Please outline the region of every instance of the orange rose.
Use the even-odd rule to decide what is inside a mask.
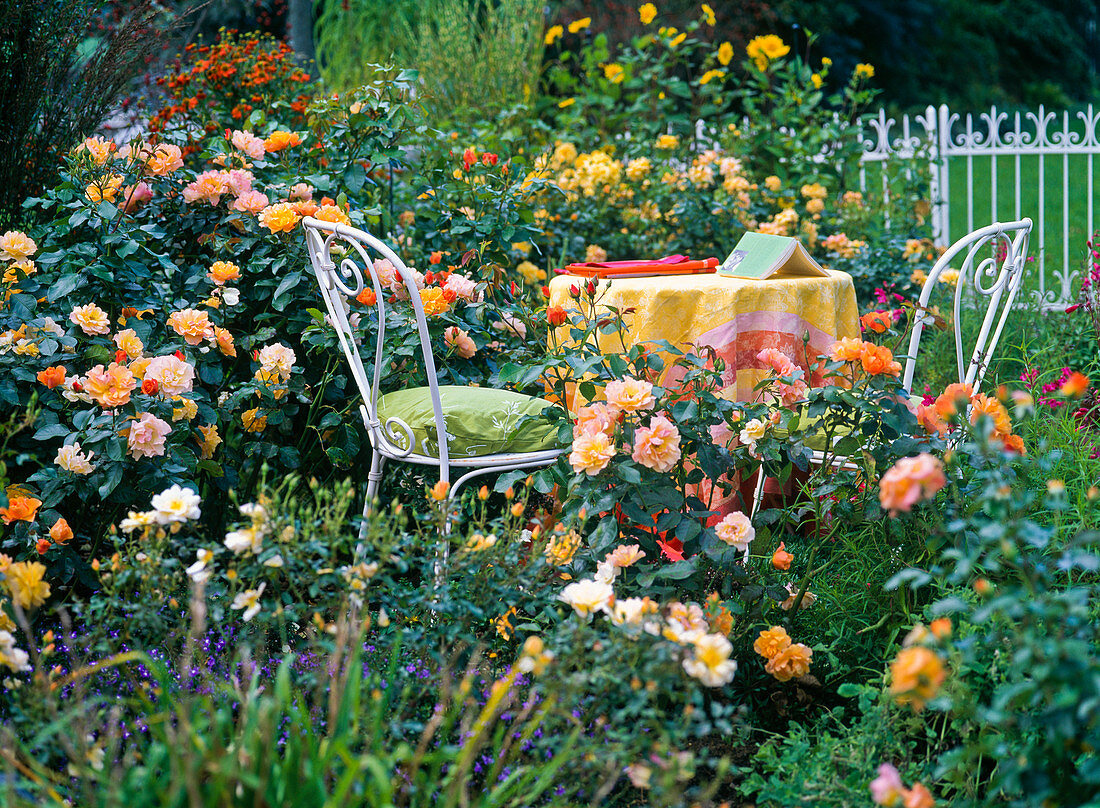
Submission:
[[[890,350],[884,346],[878,346],[864,341],[861,346],[860,359],[864,371],[871,375],[885,375],[900,376],[902,369],[900,364],[893,360],[893,356]]]
[[[264,147],[267,152],[278,152],[290,147],[300,145],[301,139],[296,133],[287,131],[280,130],[272,133],[264,140]]]
[[[886,311],[873,311],[863,315],[860,319],[861,325],[864,329],[872,331],[875,333],[883,333],[893,326],[893,317],[891,313]]]
[[[426,316],[432,316],[438,314],[444,313],[449,310],[449,305],[444,296],[444,290],[437,287],[430,287],[420,290],[420,297],[424,312]]]
[[[1012,433],[1012,424],[1007,410],[1001,402],[995,398],[983,394],[979,394],[973,397],[970,418],[971,424],[976,424],[980,417],[984,415],[992,419],[994,430],[994,437],[1002,438]]]
[[[0,516],[6,525],[18,521],[33,522],[38,509],[42,504],[41,500],[28,496],[14,496],[9,499],[8,507],[0,507]]]
[[[830,346],[827,352],[830,358],[835,361],[853,362],[860,359],[863,345],[862,341],[854,338],[842,338]]]
[[[218,286],[223,286],[227,281],[238,280],[241,276],[241,272],[239,267],[235,263],[224,261],[217,261],[211,267],[208,273],[208,277]]]
[[[66,369],[62,366],[53,366],[41,371],[37,375],[37,380],[49,389],[52,389],[60,385],[64,384],[66,377]]]
[[[350,219],[347,214],[334,204],[323,204],[313,213],[313,217],[319,220],[339,224],[350,224]]]
[[[933,405],[935,412],[943,419],[949,419],[957,414],[959,410],[960,403],[965,407],[973,396],[973,388],[970,384],[952,383],[947,386],[944,391],[936,400]]]
[[[375,291],[369,287],[365,287],[356,297],[356,301],[365,306],[374,306],[377,302],[377,297]]]
[[[948,431],[948,426],[940,416],[933,406],[921,404],[916,407],[916,417],[921,426],[930,434],[934,433],[938,434],[942,437],[946,435]]]
[[[900,704],[910,704],[916,711],[922,709],[925,703],[935,696],[946,677],[944,667],[938,655],[926,647],[920,646],[912,646],[902,650],[890,667],[891,677],[890,691]]]
[[[67,522],[64,518],[59,518],[50,529],[49,534],[53,542],[59,544],[64,544],[71,540],[74,536],[73,532]]]
[[[294,229],[301,218],[291,203],[282,202],[264,208],[259,215],[259,222],[273,233],[282,232],[288,232]]]
[[[785,551],[785,543],[781,542],[780,546],[773,554],[771,560],[772,566],[778,570],[788,570],[794,558],[793,554]]]

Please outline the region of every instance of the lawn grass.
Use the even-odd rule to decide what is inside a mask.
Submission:
[[[1005,221],[1027,216],[1035,221],[1029,252],[1036,260],[1025,282],[1025,290],[1033,293],[1039,290],[1061,297],[1064,288],[1065,258],[1068,250],[1070,281],[1083,264],[1087,249],[1086,243],[1100,219],[1100,156],[1093,157],[1091,167],[1088,155],[1075,154],[1064,156],[1023,155],[1018,158],[981,156],[970,158],[952,157],[949,162],[949,235],[942,243],[950,243],[971,231],[995,220]],[[1088,180],[1091,168],[1093,178],[1092,192],[1093,201],[1090,220]],[[996,205],[993,196],[993,163],[996,167]],[[1021,200],[1014,199],[1018,171]],[[973,206],[968,206],[968,186],[972,188]],[[1066,189],[1068,193],[1068,230],[1064,225],[1067,220]]]

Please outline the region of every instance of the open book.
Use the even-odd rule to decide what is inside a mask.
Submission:
[[[718,274],[731,277],[755,279],[766,279],[772,277],[802,277],[827,276],[827,274],[796,238],[751,232],[746,232],[728,257],[718,268]]]

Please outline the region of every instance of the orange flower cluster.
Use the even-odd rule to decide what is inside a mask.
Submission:
[[[843,338],[828,348],[828,356],[835,361],[841,361],[854,364],[858,362],[864,372],[869,375],[883,375],[900,376],[902,368],[900,364],[893,359],[892,352],[886,347],[852,338]]]
[[[948,433],[951,421],[970,408],[969,421],[975,425],[983,415],[989,417],[993,424],[992,439],[1000,441],[1007,451],[1025,455],[1026,450],[1021,437],[1013,433],[1012,423],[1007,408],[998,398],[974,393],[971,384],[951,383],[931,405],[921,404],[916,407],[917,418],[926,431],[944,436]]]
[[[291,107],[297,114],[291,124],[298,125],[304,123],[302,116],[309,98],[310,77],[296,65],[292,50],[288,45],[269,36],[225,31],[214,44],[189,45],[168,75],[158,79],[158,84],[166,91],[169,103],[150,120],[150,132],[164,131],[168,126],[187,132],[190,124],[196,125],[195,132],[218,131],[230,120],[244,121],[256,109],[272,117],[276,114],[275,102],[292,99]],[[184,150],[188,155],[198,149],[193,142]],[[214,124],[208,131],[206,123]]]
[[[765,670],[782,683],[794,678],[804,676],[809,673],[813,652],[809,647],[803,644],[794,644],[784,628],[777,626],[773,626],[767,630],[763,630],[754,642],[754,651],[767,660]]]

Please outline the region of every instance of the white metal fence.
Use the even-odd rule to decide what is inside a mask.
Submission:
[[[866,191],[866,165],[896,157],[912,157],[926,152],[930,159],[933,228],[937,244],[945,244],[992,221],[1030,216],[1036,223],[1031,242],[1036,267],[1032,298],[1046,309],[1070,304],[1074,279],[1080,272],[1086,241],[1094,231],[1094,155],[1100,154],[1100,112],[1090,107],[1078,113],[1048,111],[1041,105],[1037,111],[1007,113],[992,107],[988,113],[959,115],[944,105],[927,107],[923,114],[893,119],[883,111],[864,120],[862,183]],[[1061,196],[1048,199],[1048,186]]]

